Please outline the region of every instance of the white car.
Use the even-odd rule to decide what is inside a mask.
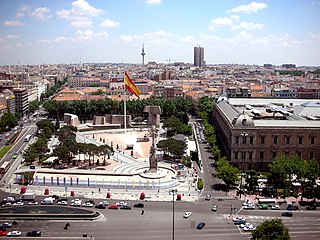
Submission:
[[[253,225],[249,225],[251,226],[245,227],[244,226],[243,231],[254,231],[256,229]]]
[[[25,204],[21,201],[16,201],[18,202],[13,203],[13,206],[22,206]]]
[[[32,201],[27,204],[29,205],[38,205],[38,202],[37,202]]]
[[[98,205],[108,206],[109,204],[109,202],[107,201],[102,201],[98,203],[100,204]]]
[[[244,202],[242,204],[243,206],[254,205],[254,203],[249,201]]]
[[[94,205],[94,203],[92,202],[85,202],[81,205],[84,207],[93,207]]]
[[[253,226],[251,223],[247,222],[248,223],[240,224],[240,228],[243,228]]]
[[[127,203],[125,202],[117,202],[116,205],[119,206],[127,205]]]
[[[251,204],[253,205],[246,205],[242,207],[244,208],[242,209],[253,210],[255,209],[255,205]]]
[[[7,236],[11,236],[12,237],[17,236],[21,236],[21,232],[19,231],[11,231],[7,233]]]
[[[243,217],[238,217],[240,216],[237,217],[232,219],[233,221],[233,222],[241,220],[247,220]]]
[[[68,205],[68,202],[63,200],[59,201],[58,200],[57,205]]]
[[[215,212],[216,212],[218,208],[215,204],[213,207],[212,205],[212,211]]]
[[[82,204],[82,200],[78,199],[73,200],[71,202],[71,206],[81,206]]]
[[[274,205],[270,208],[273,210],[280,210],[280,206],[278,205]]]
[[[192,212],[185,212],[185,215],[184,213],[183,218],[189,218],[192,214]]]

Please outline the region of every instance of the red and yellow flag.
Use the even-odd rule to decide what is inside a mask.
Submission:
[[[127,73],[128,72],[125,72],[124,79],[125,88],[131,93],[138,97],[141,93],[141,92],[136,86],[133,82],[132,80]]]

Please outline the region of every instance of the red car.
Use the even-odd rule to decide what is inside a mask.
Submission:
[[[116,205],[112,205],[108,206],[108,209],[118,209],[120,208]]]
[[[7,232],[5,231],[0,231],[0,236],[6,236],[7,234]]]

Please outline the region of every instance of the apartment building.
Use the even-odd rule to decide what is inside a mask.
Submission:
[[[20,113],[22,117],[23,116],[26,115],[27,111],[28,113],[29,107],[28,94],[28,90],[25,88],[14,88],[13,91],[15,97],[15,101],[16,111]]]
[[[214,106],[214,114],[213,119],[217,133],[220,138],[228,158],[232,164],[243,170],[249,169],[266,170],[274,158],[281,154],[294,155],[306,160],[311,159],[315,159],[320,162],[320,100],[277,99],[229,98],[220,96]]]

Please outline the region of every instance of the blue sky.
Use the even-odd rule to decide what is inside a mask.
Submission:
[[[208,64],[234,63],[243,64],[260,64],[269,63],[277,65],[285,63],[293,63],[299,65],[320,65],[320,0],[277,0],[255,1],[233,0],[72,0],[0,0],[0,65],[11,64],[78,63],[81,57],[83,62],[112,62],[141,63],[141,50],[143,42],[145,47],[145,62],[152,61],[163,63],[178,61],[193,62],[193,47],[200,44],[205,50],[205,59]]]

